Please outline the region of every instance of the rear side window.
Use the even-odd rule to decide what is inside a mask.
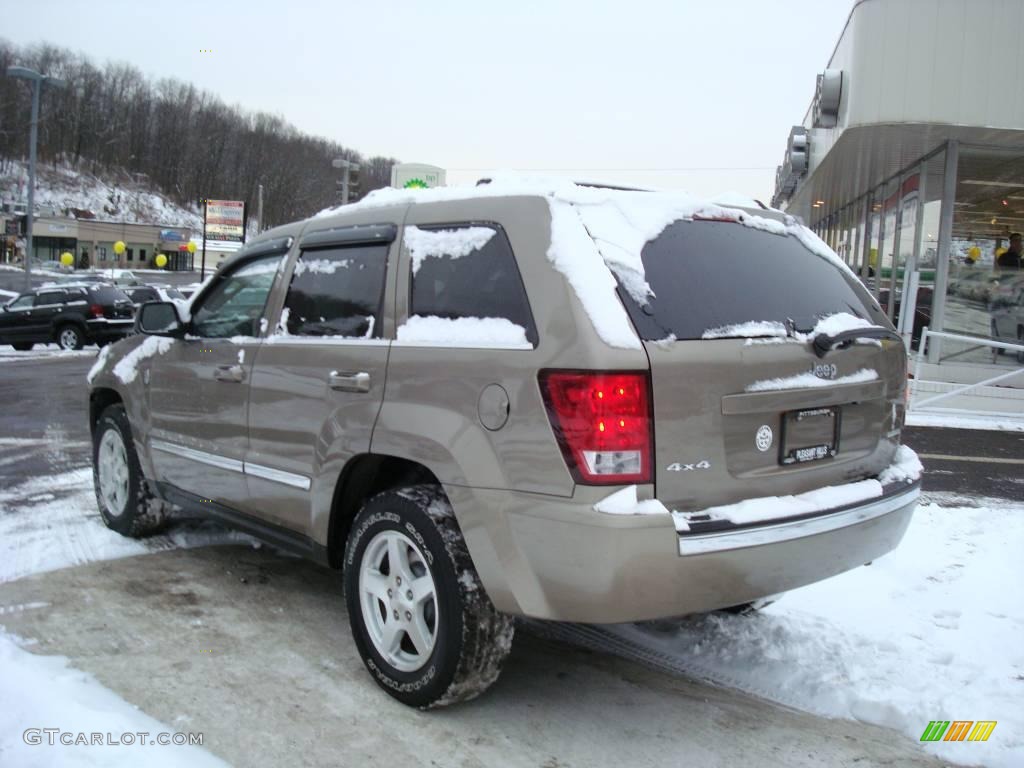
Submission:
[[[281,319],[289,335],[300,336],[360,338],[379,338],[388,250],[387,244],[357,245],[303,251],[296,263],[285,304],[286,316]]]
[[[144,302],[155,301],[159,299],[157,292],[153,289],[149,288],[137,288],[128,292],[133,301],[141,303]]]
[[[39,293],[36,297],[35,306],[42,306],[60,304],[64,302],[64,291],[49,291]]]
[[[406,227],[404,243],[411,256],[410,327],[422,326],[429,328],[423,321],[429,317],[450,321],[489,319],[506,321],[522,331],[530,345],[537,346],[537,334],[527,296],[511,246],[503,229],[495,224],[459,224],[453,225]],[[503,323],[496,326],[497,338],[493,332],[484,331],[485,336],[500,339],[508,325]]]
[[[644,247],[642,254],[645,277],[653,293],[642,306],[625,290],[618,291],[640,335],[645,340],[661,340],[673,335],[680,340],[730,336],[729,327],[751,322],[771,321],[802,331],[811,331],[820,317],[846,312],[868,320],[874,315],[836,266],[807,249],[795,237],[771,234],[736,223],[711,221],[677,221]]]

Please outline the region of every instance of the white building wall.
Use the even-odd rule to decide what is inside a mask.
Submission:
[[[880,124],[923,123],[1019,129],[1024,121],[1024,0],[862,0],[854,8],[828,66],[843,71],[843,91],[837,128],[812,130],[810,167],[814,168],[847,127]],[[810,130],[810,109],[804,124]]]

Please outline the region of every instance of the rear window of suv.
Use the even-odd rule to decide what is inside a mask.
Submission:
[[[845,312],[867,319],[873,317],[870,309],[835,265],[810,251],[794,237],[772,234],[731,222],[707,221],[676,221],[645,246],[641,255],[647,282],[654,293],[643,306],[621,288],[619,292],[640,335],[644,340],[677,339],[701,339],[706,332],[750,322],[776,322],[801,331],[810,331],[820,317]]]
[[[128,295],[121,290],[111,285],[99,284],[94,284],[89,286],[88,291],[89,301],[96,304],[107,305],[112,305],[120,301],[131,301]]]

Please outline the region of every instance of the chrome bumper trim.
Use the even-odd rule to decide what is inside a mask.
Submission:
[[[906,490],[888,497],[868,501],[851,508],[829,514],[825,513],[811,518],[732,531],[695,535],[679,534],[679,555],[686,556],[722,552],[783,542],[829,532],[852,526],[882,517],[916,503],[920,495],[920,484],[915,484]]]

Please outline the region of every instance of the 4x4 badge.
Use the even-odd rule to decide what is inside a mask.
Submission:
[[[755,441],[756,447],[763,452],[768,451],[771,447],[773,443],[773,432],[770,426],[766,425],[762,425],[758,430],[756,434]]]
[[[711,467],[710,463],[706,460],[701,461],[693,464],[674,463],[668,466],[665,470],[675,472],[686,471],[690,471],[710,469]]]

